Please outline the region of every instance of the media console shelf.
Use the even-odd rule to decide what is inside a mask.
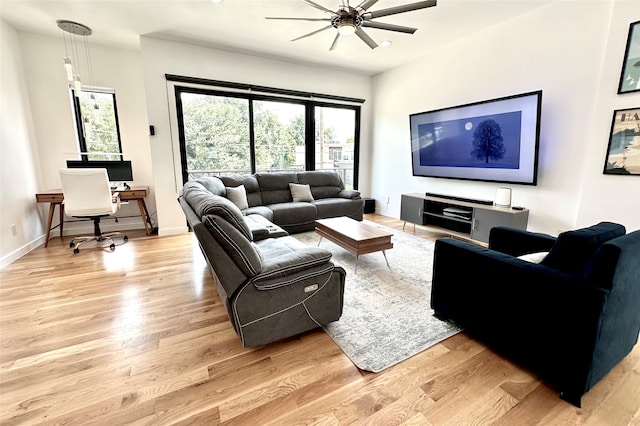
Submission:
[[[401,195],[401,207],[400,220],[414,224],[432,226],[450,231],[451,235],[467,238],[487,243],[489,238],[489,230],[495,226],[508,226],[525,230],[527,226],[529,209],[515,210],[509,207],[501,207],[488,204],[484,201],[442,196],[429,196],[418,193],[409,193]]]

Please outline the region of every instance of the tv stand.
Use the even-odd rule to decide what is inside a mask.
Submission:
[[[526,230],[527,226],[529,209],[515,210],[508,207],[494,206],[493,202],[485,200],[477,200],[459,197],[438,195],[424,195],[420,193],[409,193],[401,195],[401,208],[400,219],[406,222],[429,227],[438,232],[445,231],[447,235],[471,239],[487,243],[489,238],[489,231],[495,226],[509,226],[520,229]]]

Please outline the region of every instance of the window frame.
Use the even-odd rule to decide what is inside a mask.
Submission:
[[[280,95],[255,93],[250,90],[246,92],[221,90],[213,87],[198,87],[174,84],[174,94],[177,119],[182,183],[185,184],[189,179],[187,168],[187,157],[182,99],[180,94],[185,93],[245,99],[248,101],[249,115],[249,134],[251,173],[256,173],[256,160],[253,101],[266,101],[287,103],[303,105],[305,109],[305,171],[315,170],[315,107],[323,107],[353,110],[355,115],[354,126],[353,189],[358,189],[360,136],[361,130],[361,105],[315,100],[312,96],[308,98],[302,98],[297,95],[288,96],[288,91],[281,89],[273,89],[275,93],[284,93]],[[343,98],[348,101],[361,101],[347,98]],[[337,100],[342,100],[342,98],[333,97]]]
[[[83,118],[79,96],[77,95],[74,87],[70,85],[70,94],[72,99],[73,113],[75,124],[76,135],[78,144],[82,162],[100,161],[104,160],[93,160],[89,159],[87,144],[83,122]],[[115,158],[111,161],[124,161],[124,156],[122,146],[122,142],[120,128],[115,90],[109,89],[90,87],[85,88],[81,92],[106,94],[110,95],[112,99],[115,124],[119,155],[115,154],[110,156]]]
[[[353,163],[353,189],[357,190],[359,181],[360,138],[361,126],[361,105],[353,105],[339,104],[328,102],[313,102],[314,107],[321,107],[341,109],[353,109],[355,114],[354,121],[354,140]],[[311,108],[310,113],[314,124],[309,130],[311,133],[311,139],[306,139],[306,144],[311,143],[310,149],[307,149],[307,153],[308,157],[307,162],[307,170],[315,170],[316,159],[315,158],[315,133],[316,129],[315,122],[315,108]]]

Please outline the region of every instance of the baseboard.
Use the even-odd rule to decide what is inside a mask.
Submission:
[[[45,238],[44,234],[30,242],[22,246],[16,250],[0,259],[0,269],[4,268],[28,253],[33,250],[44,244]]]
[[[391,218],[398,219],[399,219],[399,214],[396,214],[396,212],[393,212],[388,210],[376,209],[375,213],[379,215]]]
[[[161,236],[169,236],[183,234],[188,232],[188,229],[185,225],[184,227],[172,228],[159,228],[159,232],[158,235]]]

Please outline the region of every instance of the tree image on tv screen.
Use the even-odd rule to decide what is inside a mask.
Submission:
[[[501,127],[494,119],[488,119],[479,123],[473,134],[472,144],[473,148],[471,152],[471,156],[488,163],[492,160],[496,161],[502,159],[506,153],[506,148],[503,142],[502,131]]]

